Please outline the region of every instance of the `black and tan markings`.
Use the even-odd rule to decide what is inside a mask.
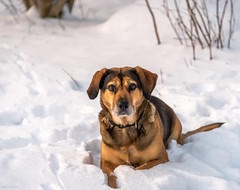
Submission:
[[[101,165],[102,171],[108,175],[108,184],[110,187],[117,188],[116,177],[113,172],[116,167],[125,164],[133,166],[137,170],[144,169],[148,169],[157,165],[168,161],[168,156],[166,150],[168,143],[172,140],[176,140],[179,144],[183,144],[185,138],[199,132],[211,130],[220,126],[224,123],[213,123],[182,135],[182,126],[176,114],[168,105],[158,98],[150,95],[155,87],[158,75],[140,67],[131,68],[129,67],[104,69],[97,71],[94,75],[87,92],[90,99],[95,99],[100,91],[100,101],[102,109],[99,114],[100,130],[102,136],[101,153]]]

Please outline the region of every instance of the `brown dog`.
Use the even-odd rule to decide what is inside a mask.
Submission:
[[[161,100],[151,95],[156,83],[157,75],[140,67],[133,68],[127,67],[121,68],[103,69],[96,72],[87,91],[89,99],[96,99],[100,88],[100,101],[102,110],[99,114],[100,128],[102,137],[101,154],[101,167],[103,171],[108,177],[108,183],[110,187],[117,188],[116,177],[113,172],[116,167],[126,164],[132,166],[137,170],[150,168],[154,166],[168,161],[168,156],[166,150],[168,143],[172,140],[176,140],[179,144],[183,144],[186,137],[199,132],[211,130],[220,126],[224,123],[214,123],[182,135],[182,126],[177,116],[171,108]]]

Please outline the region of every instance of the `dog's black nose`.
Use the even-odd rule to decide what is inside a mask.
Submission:
[[[118,107],[120,111],[126,111],[128,109],[129,105],[130,104],[126,101],[121,101],[118,103]]]

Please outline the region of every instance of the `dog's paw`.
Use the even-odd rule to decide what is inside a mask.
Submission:
[[[117,189],[118,188],[117,183],[117,178],[112,172],[108,177],[108,185],[112,188]]]

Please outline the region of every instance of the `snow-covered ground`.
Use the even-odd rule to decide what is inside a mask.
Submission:
[[[73,16],[67,14],[61,22],[65,30],[59,25],[58,20],[50,19],[39,20],[35,8],[22,15],[18,25],[4,8],[0,6],[0,190],[61,190],[110,189],[106,184],[106,177],[99,167],[101,137],[99,131],[98,114],[100,110],[99,99],[89,100],[86,92],[92,76],[97,70],[105,67],[140,66],[159,74],[158,83],[153,94],[161,98],[175,110],[183,125],[184,132],[212,122],[226,122],[222,127],[213,131],[195,135],[187,139],[186,145],[181,146],[172,141],[168,151],[170,162],[159,165],[151,169],[137,172],[128,166],[120,166],[115,171],[118,177],[118,184],[121,189],[203,190],[240,190],[240,184],[240,77],[240,18],[236,9],[236,27],[231,49],[218,50],[214,49],[214,60],[209,62],[207,49],[197,51],[197,61],[192,61],[192,49],[182,46],[174,38],[174,34],[165,16],[155,8],[162,45],[157,46],[150,15],[143,1],[124,0],[83,0],[76,3]],[[161,7],[158,1],[149,1],[155,5]],[[69,75],[77,81],[78,87],[73,81]],[[240,5],[236,0],[236,8]]]

